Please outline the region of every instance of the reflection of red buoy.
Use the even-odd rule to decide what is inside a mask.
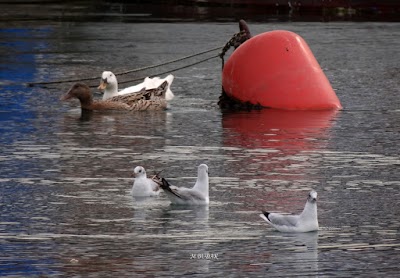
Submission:
[[[288,111],[277,109],[266,109],[262,110],[254,111],[243,113],[227,113],[223,115],[222,122],[223,129],[230,129],[229,136],[225,136],[223,141],[225,146],[238,146],[249,149],[254,148],[279,149],[286,153],[297,153],[303,151],[309,151],[322,148],[326,141],[329,135],[329,130],[333,120],[337,114],[337,110],[305,111]]]
[[[264,107],[292,110],[315,110],[338,109],[342,108],[340,102],[306,42],[297,34],[287,31],[271,31],[252,37],[235,50],[224,66],[222,78],[222,85],[227,95],[242,102],[249,102],[253,104],[258,104]]]
[[[305,157],[309,158],[314,151],[319,151],[324,150],[329,143],[330,133],[330,128],[338,112],[337,110],[289,111],[278,109],[265,109],[241,113],[224,113],[222,117],[222,126],[224,130],[222,140],[224,147],[234,147],[234,149],[227,152],[231,157],[226,161],[232,161],[231,165],[233,172],[240,172],[243,165],[247,165],[253,170],[258,173],[258,178],[272,180],[276,179],[295,180],[304,179],[304,174],[315,174],[315,169],[310,167],[310,163],[317,167],[319,161],[312,159],[301,160]],[[238,159],[241,163],[235,163]]]

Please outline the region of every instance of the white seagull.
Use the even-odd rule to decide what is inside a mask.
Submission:
[[[118,90],[118,82],[115,74],[110,71],[104,71],[102,74],[100,84],[98,87],[99,90],[104,90],[103,99],[104,100],[117,96],[127,94],[138,92],[144,89],[148,90],[157,88],[165,81],[167,81],[168,85],[165,97],[167,101],[174,99],[174,95],[170,89],[170,87],[174,79],[174,76],[170,74],[166,78],[162,79],[159,77],[149,78],[151,77],[146,77],[142,83],[122,89],[123,90]]]
[[[317,192],[313,190],[308,195],[307,201],[303,210],[301,214],[297,215],[286,215],[278,213],[271,213],[263,211],[260,215],[264,220],[279,231],[282,232],[306,232],[317,231],[319,228],[317,214]]]
[[[134,179],[134,181],[131,192],[133,197],[150,197],[159,195],[160,191],[160,187],[158,183],[156,182],[155,178],[151,179],[147,177],[145,169],[141,166],[138,166],[134,168],[135,181]]]
[[[161,186],[168,197],[173,204],[184,205],[205,205],[209,204],[209,184],[208,167],[205,163],[198,166],[198,173],[197,180],[193,188],[178,187],[171,185],[163,177]]]

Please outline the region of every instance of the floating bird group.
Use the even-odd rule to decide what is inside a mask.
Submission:
[[[135,180],[131,192],[134,197],[149,197],[158,196],[161,188],[172,204],[179,205],[209,205],[209,183],[208,166],[205,164],[200,164],[198,167],[197,179],[193,187],[178,187],[170,184],[165,178],[161,178],[157,175],[150,178],[147,177],[145,169],[138,165],[134,170]],[[285,233],[310,232],[319,230],[317,211],[317,192],[313,190],[309,193],[304,209],[300,215],[289,215],[278,213],[273,213],[262,211],[260,217],[277,230]]]
[[[61,97],[61,100],[65,101],[76,97],[80,102],[82,110],[103,111],[111,110],[128,111],[157,110],[163,110],[167,108],[167,102],[165,98],[165,95],[168,84],[165,80],[160,86],[154,89],[143,89],[138,92],[114,96],[105,100],[94,100],[90,88],[86,84],[80,83],[74,84],[66,94]]]
[[[164,191],[173,204],[187,205],[185,204],[194,205],[204,205],[209,203],[209,184],[208,167],[205,163],[198,166],[198,173],[196,182],[192,188],[181,187],[177,187],[169,184],[163,177],[161,186]]]
[[[149,197],[158,195],[161,187],[169,198],[172,204],[183,205],[205,205],[209,204],[209,184],[208,167],[205,163],[198,166],[198,174],[196,182],[192,188],[178,187],[169,184],[169,183],[165,178],[161,178],[157,175],[155,175],[151,178],[148,179],[144,168],[140,166],[135,167],[134,172],[135,178],[132,190],[132,195],[135,197],[140,197],[147,196]]]
[[[104,90],[104,94],[102,100],[94,100],[92,93],[89,86],[83,83],[77,83],[72,86],[66,94],[61,97],[63,101],[75,98],[79,100],[81,105],[82,110],[99,111],[108,111],[112,110],[123,111],[163,110],[167,109],[167,101],[173,99],[174,95],[170,89],[174,76],[170,75],[163,79],[156,77],[152,78],[146,77],[143,82],[137,85],[126,88],[118,92],[118,83],[115,75],[109,71],[104,71],[98,89]]]
[[[170,75],[163,79],[158,77],[151,78],[147,76],[142,83],[118,91],[118,84],[116,76],[111,71],[103,71],[98,89],[105,91],[102,100],[94,100],[91,90],[86,84],[81,83],[77,83],[72,86],[66,94],[61,97],[61,100],[68,100],[74,98],[79,99],[82,110],[101,111],[113,110],[126,111],[159,110],[167,109],[167,101],[171,100],[174,96],[170,89],[174,76]],[[209,183],[208,166],[205,164],[199,164],[197,171],[197,179],[193,187],[179,187],[172,185],[164,178],[160,178],[158,174],[148,178],[145,169],[141,166],[134,167],[134,174],[135,178],[131,192],[133,197],[152,197],[159,196],[162,190],[173,205],[209,205]],[[260,217],[277,230],[281,232],[309,232],[319,230],[317,214],[317,192],[311,190],[304,208],[301,214],[297,215],[291,215],[262,211]]]

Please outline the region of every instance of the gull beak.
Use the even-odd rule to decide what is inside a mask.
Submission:
[[[314,191],[310,193],[309,198],[310,201],[313,202],[317,201],[317,193]]]
[[[106,87],[108,83],[107,82],[107,78],[103,79],[101,79],[100,84],[98,87],[99,90],[104,90]]]

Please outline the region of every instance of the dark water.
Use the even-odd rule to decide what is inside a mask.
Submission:
[[[280,28],[297,32],[307,41],[335,89],[345,110],[337,112],[300,112],[262,111],[223,114],[216,105],[220,91],[221,62],[217,59],[175,72],[172,90],[176,96],[167,112],[144,112],[128,114],[95,114],[82,118],[76,102],[62,103],[58,100],[71,84],[54,85],[50,87],[25,87],[23,83],[100,75],[103,70],[120,71],[159,63],[222,45],[237,31],[237,23],[126,23],[29,21],[25,22],[2,22],[0,26],[0,130],[1,134],[0,155],[0,276],[143,277],[182,275],[219,277],[270,276],[397,276],[400,270],[399,168],[400,110],[400,23],[250,23],[253,34]],[[195,182],[196,166],[206,162],[210,169],[210,202],[209,209],[171,206],[165,195],[149,200],[134,200],[129,192],[132,185],[131,172],[136,165],[143,165],[149,172],[165,170],[161,173],[177,185],[190,186]],[[319,192],[319,232],[293,235],[276,232],[258,217],[260,209],[288,212],[301,212],[308,192],[312,188]],[[125,80],[165,71],[170,67],[120,78]]]

